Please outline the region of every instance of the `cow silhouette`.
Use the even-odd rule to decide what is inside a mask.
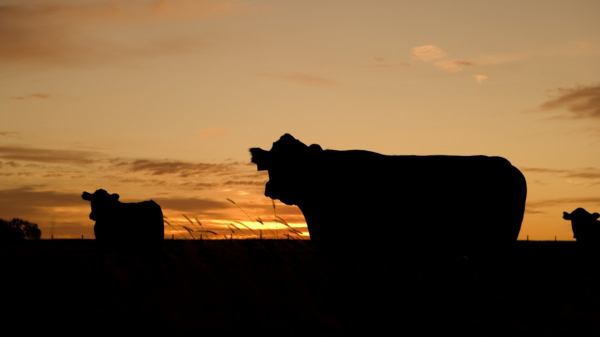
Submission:
[[[563,219],[571,221],[574,237],[576,241],[585,244],[600,244],[600,221],[598,221],[600,214],[596,213],[591,214],[582,208],[577,208],[571,213],[563,212]]]
[[[164,240],[164,223],[163,214],[160,206],[152,200],[133,203],[120,203],[118,194],[110,194],[102,188],[91,194],[87,192],[83,192],[82,199],[90,201],[92,210],[89,216],[91,220],[95,220],[94,232],[97,242],[101,248],[151,247],[158,247]]]
[[[371,244],[371,247],[386,246],[401,249],[441,252],[447,250],[466,255],[476,252],[493,252],[503,247],[509,247],[516,241],[523,219],[527,190],[525,178],[520,171],[504,158],[483,156],[390,156],[362,150],[339,151],[322,149],[318,144],[308,146],[288,134],[284,134],[269,151],[258,148],[250,148],[252,160],[259,171],[268,169],[269,179],[265,187],[265,196],[279,200],[288,205],[297,205],[304,215],[312,241],[322,247],[351,243]]]

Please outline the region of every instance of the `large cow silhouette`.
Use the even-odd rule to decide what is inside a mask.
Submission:
[[[591,214],[582,208],[578,208],[571,213],[563,212],[563,219],[571,221],[574,238],[579,242],[585,244],[600,244],[600,221],[598,221],[600,214],[596,213]]]
[[[83,192],[82,199],[90,201],[92,210],[89,216],[91,220],[96,221],[94,228],[94,232],[96,239],[101,247],[110,247],[125,248],[129,246],[136,246],[155,247],[161,244],[164,240],[164,223],[163,214],[160,206],[152,200],[135,203],[120,203],[118,194],[110,194],[102,188],[91,194],[87,192]]]
[[[432,251],[449,249],[466,254],[475,251],[493,251],[502,246],[509,246],[516,241],[523,219],[527,189],[525,179],[521,172],[504,158],[483,156],[389,156],[362,150],[339,151],[322,149],[318,144],[308,146],[286,133],[267,151],[257,148],[250,149],[252,160],[259,171],[268,170],[269,178],[265,190],[265,195],[289,205],[297,205],[304,214],[312,241],[323,247],[349,243],[385,245],[412,250]]]

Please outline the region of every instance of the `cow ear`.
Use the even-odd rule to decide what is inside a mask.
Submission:
[[[594,213],[593,212],[592,217],[594,220],[598,220],[599,217],[600,219],[600,214],[598,213]]]
[[[309,146],[309,151],[312,152],[318,152],[323,151],[320,145],[318,144],[313,144]]]
[[[282,135],[279,140],[280,141],[295,141],[296,139],[291,135],[287,133],[283,135]]]
[[[119,195],[115,193],[111,195],[111,199],[114,201],[118,201],[119,197]]]
[[[563,219],[568,220],[572,220],[572,219],[569,213],[565,212],[563,212]]]
[[[251,148],[250,151],[252,158],[251,157],[251,162],[257,164],[257,170],[260,171],[268,170],[270,166],[271,156],[269,152],[270,151],[266,151],[259,148]]]
[[[84,200],[91,201],[92,194],[89,193],[84,191],[82,195],[82,199]]]

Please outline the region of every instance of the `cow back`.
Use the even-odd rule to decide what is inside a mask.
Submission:
[[[425,245],[443,247],[450,245],[472,250],[515,241],[518,235],[523,217],[526,194],[526,186],[524,176],[504,158],[480,156],[463,157],[459,156],[387,156],[367,151],[343,151],[325,150],[311,160],[312,165],[303,183],[311,192],[300,199],[297,204],[305,215],[312,239],[329,242],[356,240],[356,238],[385,237],[387,241],[397,240],[405,247],[412,249]]]

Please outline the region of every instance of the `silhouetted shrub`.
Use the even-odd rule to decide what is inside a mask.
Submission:
[[[0,242],[14,242],[26,240],[36,240],[40,239],[41,235],[41,231],[38,227],[38,225],[18,218],[15,218],[9,221],[0,218]]]

